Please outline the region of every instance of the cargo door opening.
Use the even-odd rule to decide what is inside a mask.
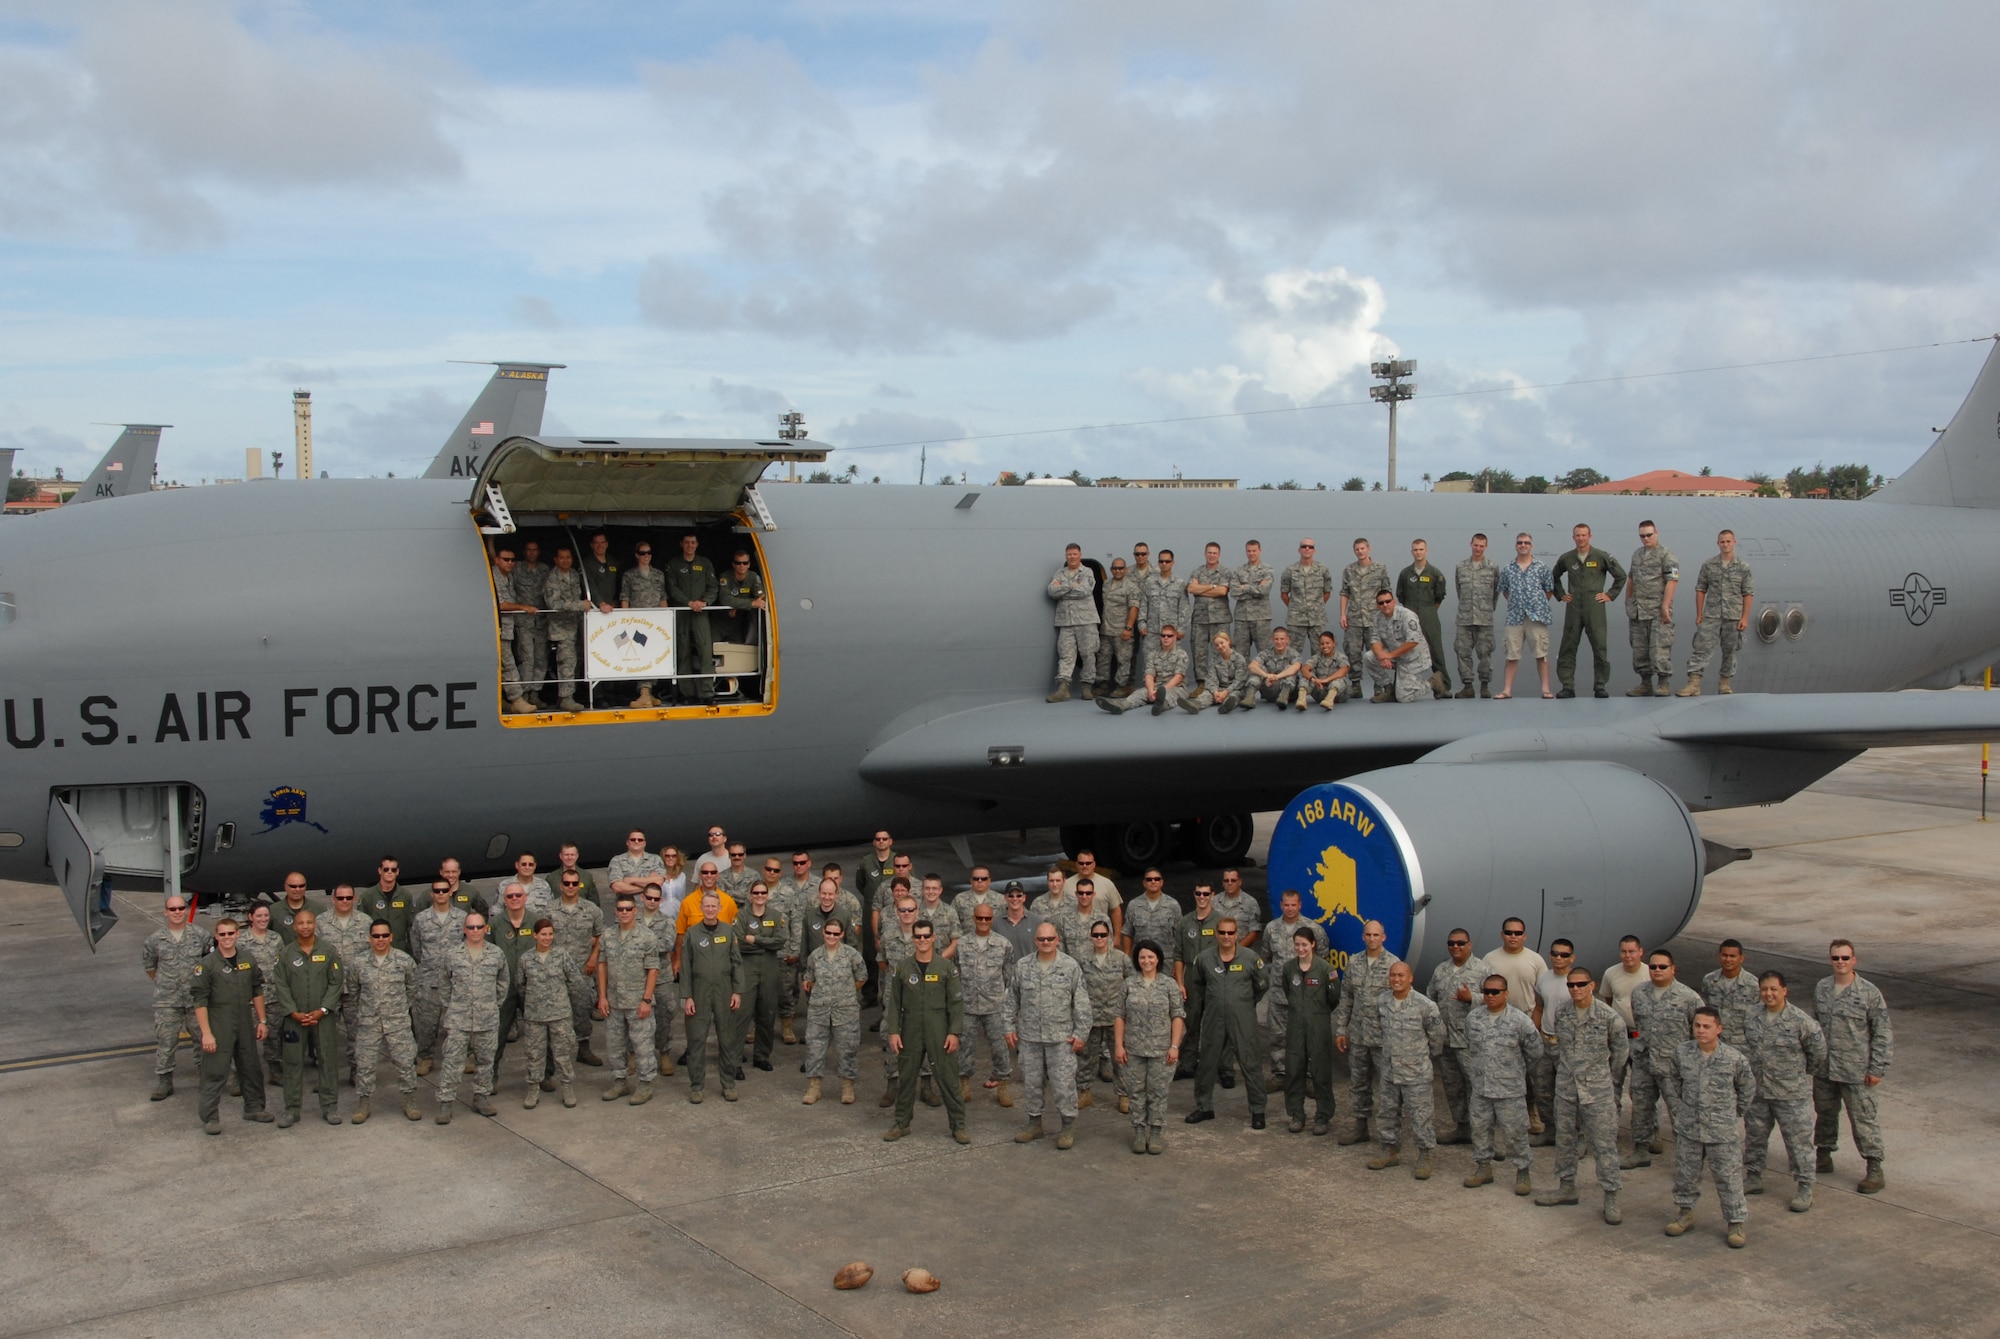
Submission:
[[[49,864],[92,948],[118,920],[109,898],[113,877],[159,880],[166,895],[183,893],[182,879],[198,865],[206,799],[197,787],[183,783],[60,788],[51,796],[46,835]]]
[[[516,437],[495,448],[476,483],[472,504],[493,571],[501,721],[513,728],[697,715],[765,714],[775,709],[780,681],[780,637],[773,610],[776,575],[769,568],[757,536],[776,527],[755,485],[772,461],[824,461],[827,449],[811,442],[725,442],[660,439],[549,439]]]

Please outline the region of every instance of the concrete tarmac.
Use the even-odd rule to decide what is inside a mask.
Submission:
[[[182,1054],[175,1097],[150,1103],[151,1051],[85,1058],[150,1042],[150,993],[137,959],[158,894],[122,896],[123,922],[91,956],[53,887],[0,884],[0,1297],[0,1336],[60,1330],[117,1335],[490,1334],[524,1324],[578,1334],[1044,1334],[1471,1332],[1544,1335],[1554,1328],[1773,1335],[1978,1334],[1999,1330],[2000,1166],[1986,1152],[2000,1113],[2000,921],[1992,901],[1997,829],[1977,822],[1977,749],[1878,750],[1783,805],[1702,816],[1706,835],[1757,854],[1712,876],[1694,924],[1672,946],[1696,985],[1723,936],[1745,941],[1751,966],[1796,972],[1795,1002],[1809,1003],[1830,936],[1848,935],[1895,1011],[1896,1061],[1880,1092],[1890,1187],[1873,1198],[1853,1193],[1861,1168],[1847,1137],[1809,1215],[1789,1215],[1780,1144],[1742,1251],[1727,1251],[1711,1186],[1687,1238],[1666,1239],[1672,1153],[1626,1176],[1623,1227],[1603,1226],[1586,1162],[1582,1206],[1541,1210],[1500,1184],[1465,1191],[1466,1148],[1441,1148],[1433,1180],[1362,1168],[1371,1148],[1286,1133],[1278,1096],[1268,1132],[1249,1130],[1242,1088],[1218,1092],[1219,1120],[1188,1128],[1191,1083],[1174,1084],[1165,1157],[1134,1157],[1128,1122],[1107,1102],[1083,1112],[1075,1150],[1011,1143],[1025,1110],[1002,1111],[975,1080],[970,1149],[950,1142],[942,1110],[919,1106],[913,1135],[885,1145],[878,1034],[863,1033],[861,1103],[800,1106],[802,1046],[777,1048],[778,1073],[749,1072],[739,1104],[687,1105],[685,1075],[662,1080],[649,1107],[600,1103],[606,1070],[580,1069],[579,1108],[523,1110],[520,1049],[504,1062],[495,1118],[434,1126],[429,1080],[420,1125],[384,1109],[364,1128],[307,1121],[289,1132],[241,1122],[226,1097],[221,1138],[199,1132],[192,1063]],[[1053,832],[973,837],[997,875],[1038,872]],[[913,843],[918,869],[964,874],[945,842]],[[834,1269],[858,1258],[878,1271],[866,1290],[834,1292]],[[908,1296],[896,1276],[918,1264],[943,1277],[939,1293]],[[1553,1182],[1553,1150],[1536,1149],[1537,1187]],[[1184,898],[1195,871],[1169,873]],[[1473,927],[1482,952],[1498,927]]]

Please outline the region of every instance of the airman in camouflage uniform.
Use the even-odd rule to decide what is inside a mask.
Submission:
[[[1599,1185],[1604,1194],[1603,1217],[1608,1225],[1623,1222],[1616,1198],[1623,1182],[1617,1147],[1617,1100],[1613,1077],[1629,1056],[1629,1033],[1617,1011],[1597,998],[1587,973],[1578,968],[1566,977],[1574,1007],[1559,1008],[1554,1023],[1558,1052],[1556,1079],[1557,1169],[1560,1186],[1552,1195],[1537,1196],[1537,1204],[1576,1204],[1575,1186],[1581,1141],[1587,1141],[1594,1152]]]
[[[576,567],[570,549],[557,549],[553,567],[544,581],[543,607],[551,611],[545,618],[554,681],[559,694],[558,707],[571,711],[581,710],[583,704],[577,699],[580,646],[584,612],[593,607],[587,596],[582,572]]]
[[[842,1080],[842,1103],[852,1104],[858,1072],[860,1021],[859,992],[867,983],[868,969],[857,947],[844,941],[853,928],[852,923],[835,917],[820,922],[820,943],[807,957],[799,979],[807,1005],[805,1070],[810,1079],[805,1104],[817,1102],[829,1043],[833,1046],[837,1076]]]
[[[1886,1185],[1883,1167],[1885,1148],[1877,1116],[1875,1088],[1886,1075],[1893,1056],[1893,1036],[1887,1004],[1877,986],[1855,974],[1855,948],[1847,941],[1836,941],[1830,950],[1836,974],[1822,979],[1815,986],[1815,1015],[1825,1037],[1827,1052],[1824,1066],[1815,1079],[1817,1171],[1832,1172],[1832,1154],[1838,1146],[1840,1112],[1845,1107],[1853,1139],[1868,1164],[1866,1174],[1858,1188],[1864,1193],[1876,1193]]]
[[[505,952],[468,920],[465,942],[448,955],[443,966],[444,1027],[446,1035],[437,1090],[440,1123],[446,1123],[469,1052],[473,1063],[471,1109],[480,1115],[497,1115],[488,1100],[494,1089],[500,1016],[512,986],[511,966]]]
[[[1356,560],[1342,568],[1339,590],[1339,623],[1345,634],[1345,651],[1350,665],[1362,665],[1377,606],[1375,596],[1382,591],[1393,591],[1393,584],[1385,566],[1372,560],[1367,539],[1357,539],[1353,544]]]
[[[1480,1005],[1468,1008],[1461,1020],[1464,1061],[1469,1071],[1468,1115],[1465,1123],[1475,1168],[1463,1183],[1469,1189],[1492,1183],[1491,1166],[1496,1153],[1510,1157],[1516,1172],[1516,1194],[1528,1193],[1532,1161],[1526,1113],[1527,1075],[1544,1048],[1539,1033],[1527,1015],[1508,1004],[1506,977],[1488,973],[1478,962],[1454,972],[1454,978],[1471,977]],[[1446,1019],[1449,1039],[1451,994],[1438,1001],[1435,974],[1431,996]],[[1501,1132],[1500,1146],[1495,1148],[1494,1127]]]
[[[1317,653],[1303,664],[1301,702],[1317,702],[1331,712],[1339,702],[1348,700],[1354,692],[1351,667],[1333,632],[1323,630],[1317,634]]]
[[[1668,1227],[1668,1235],[1682,1235],[1692,1224],[1692,1210],[1700,1195],[1699,1182],[1704,1164],[1710,1171],[1728,1228],[1728,1245],[1742,1247],[1748,1208],[1743,1193],[1743,1119],[1755,1095],[1756,1082],[1750,1061],[1739,1050],[1719,1040],[1720,1022],[1715,1010],[1703,1005],[1695,1017],[1695,1038],[1678,1044],[1663,1076],[1674,1115],[1677,1160],[1672,1195],[1680,1214]]]
[[[267,989],[267,1002],[279,955],[288,946],[280,934],[269,928],[269,907],[258,906],[253,908],[249,920],[238,937],[240,950],[249,954],[262,973]],[[282,1069],[280,1050],[280,1022],[273,1007],[267,1010],[269,1020],[266,1038],[262,1048],[264,1069],[269,1081],[275,1083],[281,1079]],[[258,935],[256,923],[260,911],[265,919],[265,933]]]
[[[1639,684],[1627,696],[1667,695],[1672,671],[1672,648],[1675,635],[1671,606],[1680,578],[1679,563],[1671,551],[1658,541],[1655,523],[1649,519],[1639,524],[1641,546],[1634,551],[1628,565],[1629,581],[1625,592],[1628,620],[1628,639]]]
[[[1475,678],[1478,698],[1489,697],[1494,647],[1494,613],[1498,592],[1499,568],[1484,556],[1489,543],[1483,534],[1476,534],[1471,541],[1471,556],[1455,565],[1453,589],[1457,596],[1455,649],[1461,686],[1456,698],[1473,699]]]
[[[1005,1000],[1003,1019],[1009,1045],[1018,1051],[1028,1112],[1027,1127],[1016,1139],[1025,1143],[1042,1137],[1044,1104],[1055,1106],[1064,1124],[1057,1144],[1068,1148],[1077,1111],[1076,1064],[1093,1024],[1088,989],[1078,962],[1043,940],[1049,931],[1036,927],[1037,956],[1016,962]]]
[[[417,1049],[412,1028],[412,1012],[418,997],[418,966],[409,954],[393,947],[393,931],[389,940],[371,939],[370,949],[346,967],[347,978],[357,984],[354,1017],[357,1109],[352,1118],[357,1125],[369,1119],[379,1066],[385,1053],[395,1066],[406,1118],[418,1118],[415,1102]]]
[[[576,1040],[572,1019],[572,1002],[578,992],[588,988],[576,959],[557,945],[557,931],[551,917],[537,923],[533,948],[521,954],[514,966],[515,985],[521,997],[522,1040],[527,1056],[524,1107],[533,1109],[538,1103],[548,1064],[552,1063],[563,1106],[574,1107],[574,1066]]]
[[[1472,1068],[1466,1018],[1483,1001],[1482,984],[1488,969],[1472,959],[1470,932],[1456,927],[1447,936],[1448,958],[1436,966],[1424,993],[1438,1005],[1446,1025],[1447,1041],[1440,1065],[1448,1109],[1454,1122],[1454,1133],[1439,1142],[1453,1144],[1470,1142],[1469,1114]]]
[[[1309,654],[1317,645],[1318,634],[1328,625],[1328,602],[1336,589],[1332,571],[1316,559],[1316,541],[1308,537],[1300,542],[1300,560],[1286,567],[1279,578],[1278,589],[1285,611],[1285,623],[1302,654]]]
[[[1230,571],[1228,583],[1234,603],[1233,620],[1233,641],[1247,658],[1255,659],[1269,648],[1272,625],[1270,599],[1276,579],[1275,571],[1261,561],[1261,543],[1253,540],[1246,544],[1244,565]]]
[[[503,700],[510,714],[533,709],[524,699],[519,656],[516,649],[519,614],[516,609],[525,608],[516,597],[512,580],[515,558],[511,549],[500,549],[495,551],[489,571],[496,599],[500,627]]]
[[[1344,973],[1342,997],[1334,1019],[1336,1047],[1346,1055],[1350,1072],[1349,1111],[1354,1124],[1339,1140],[1342,1145],[1359,1143],[1367,1139],[1369,1119],[1374,1110],[1374,1088],[1383,1075],[1379,1003],[1387,992],[1390,970],[1402,960],[1384,948],[1385,931],[1380,922],[1370,920],[1363,925],[1364,953],[1348,958]]]
[[[655,1019],[662,950],[654,934],[637,923],[636,906],[629,904],[629,895],[620,894],[614,908],[615,923],[604,931],[599,942],[597,973],[597,1006],[605,1018],[605,1055],[612,1068],[612,1082],[603,1100],[647,1092],[659,1074]],[[628,1055],[636,1056],[636,1087],[628,1082]]]
[[[1221,565],[1219,544],[1211,543],[1204,548],[1205,564],[1194,571],[1186,583],[1189,612],[1189,640],[1187,645],[1192,665],[1193,678],[1198,683],[1211,686],[1211,661],[1215,654],[1214,639],[1216,635],[1229,633],[1231,618],[1228,593],[1233,571]]]
[[[517,616],[515,650],[525,695],[532,701],[538,701],[548,675],[548,625],[546,617],[540,614],[521,614]],[[540,560],[539,545],[533,541],[524,541],[512,573],[516,601],[539,610],[546,608],[546,586],[552,569]]]
[[[1165,955],[1161,971],[1170,977],[1176,936],[1183,914],[1177,900],[1165,894],[1163,872],[1156,868],[1150,868],[1143,872],[1141,895],[1127,899],[1123,909],[1123,935],[1130,951],[1135,951],[1139,941],[1150,940],[1159,945]]]
[[[1697,577],[1697,625],[1687,669],[1687,682],[1675,695],[1687,697],[1700,695],[1704,671],[1720,645],[1721,652],[1719,692],[1730,693],[1754,592],[1752,569],[1735,556],[1736,540],[1733,531],[1723,530],[1718,537],[1719,553],[1704,562]]]
[[[976,1039],[984,1037],[990,1054],[991,1076],[997,1085],[1000,1106],[1013,1105],[1007,1086],[1014,1073],[1005,1033],[1005,1000],[1016,954],[1012,941],[992,930],[1005,910],[989,906],[977,908],[967,930],[957,941],[956,961],[959,969],[966,1028],[959,1052],[959,1071],[962,1095],[969,1092],[970,1079],[976,1067]],[[969,899],[961,896],[958,903],[962,907]]]
[[[620,580],[620,607],[631,609],[656,609],[666,604],[666,573],[652,564],[650,546],[636,553],[634,566],[624,571]],[[637,695],[634,706],[647,707],[658,705],[653,693],[656,680],[647,680],[636,683]]]
[[[166,900],[168,925],[152,932],[142,944],[142,966],[154,985],[155,1070],[157,1083],[151,1100],[162,1100],[173,1093],[173,1075],[179,1040],[184,1030],[192,1038],[195,1026],[190,991],[194,968],[213,945],[211,934],[190,922],[187,897],[174,893]]]
[[[558,870],[560,896],[549,914],[555,930],[555,949],[571,960],[579,969],[577,980],[571,986],[571,1026],[579,1060],[587,1064],[601,1064],[601,1059],[589,1050],[595,1000],[594,965],[590,960],[604,929],[604,914],[596,900],[585,898],[578,871],[574,873]]]
[[[1047,596],[1055,602],[1054,621],[1056,632],[1056,687],[1046,700],[1050,702],[1068,701],[1072,675],[1080,676],[1084,698],[1094,698],[1098,614],[1094,599],[1097,578],[1092,570],[1082,565],[1080,545],[1067,545],[1064,564],[1047,585]]]
[[[449,894],[441,896],[434,889],[430,906],[413,916],[410,929],[410,955],[418,965],[417,997],[413,1012],[415,1039],[419,1056],[418,1075],[429,1074],[438,1051],[443,1015],[443,981],[445,960],[452,948],[463,943],[464,910],[452,905]]]
[[[1179,987],[1159,967],[1157,953],[1148,948],[1136,974],[1128,981],[1113,1022],[1119,1061],[1126,1066],[1131,1099],[1135,1152],[1162,1153],[1165,1115],[1173,1071],[1179,1057],[1186,1012]],[[1149,977],[1144,969],[1150,965],[1156,969]]]
[[[1313,1135],[1325,1136],[1337,1109],[1332,1085],[1333,1053],[1332,1018],[1341,994],[1339,975],[1325,956],[1325,937],[1315,922],[1301,922],[1287,933],[1276,929],[1281,922],[1273,921],[1264,939],[1274,949],[1283,942],[1292,945],[1293,955],[1285,964],[1274,998],[1283,995],[1285,1026],[1281,1069],[1290,1130],[1295,1134],[1305,1128],[1307,1093],[1314,1097]]]
[[[1675,979],[1671,956],[1664,950],[1655,950],[1648,956],[1650,983],[1637,988],[1632,994],[1633,1030],[1631,1091],[1633,1110],[1631,1125],[1633,1148],[1620,1165],[1628,1169],[1651,1165],[1649,1154],[1664,1151],[1659,1135],[1658,1106],[1665,1093],[1663,1076],[1671,1069],[1676,1048],[1691,1037],[1694,1013],[1703,1006],[1700,995]],[[1667,966],[1664,972],[1654,969],[1663,959]]]
[[[1812,1142],[1811,1097],[1814,1077],[1826,1063],[1826,1045],[1823,1032],[1812,1017],[1789,1003],[1786,982],[1781,972],[1766,972],[1760,980],[1760,1006],[1746,1020],[1745,1045],[1757,1082],[1756,1095],[1747,1114],[1744,1168],[1746,1194],[1760,1194],[1772,1127],[1780,1127],[1797,1192],[1789,1208],[1798,1213],[1810,1209],[1816,1173]]]
[[[1122,713],[1140,706],[1148,706],[1156,716],[1176,705],[1186,703],[1189,690],[1189,654],[1179,645],[1177,628],[1169,623],[1156,647],[1149,652],[1142,683],[1130,694],[1121,699],[1103,698],[1098,701],[1100,708],[1115,713]]]
[[[1371,1170],[1380,1170],[1400,1163],[1402,1114],[1407,1111],[1418,1158],[1412,1174],[1418,1179],[1427,1179],[1431,1169],[1431,1152],[1436,1143],[1433,1125],[1433,1060],[1444,1049],[1445,1029],[1441,1013],[1432,1001],[1412,989],[1413,969],[1400,961],[1389,970],[1389,992],[1377,1002],[1382,1042],[1383,1075],[1377,1091],[1379,1135],[1385,1151],[1367,1164]]]
[[[1116,560],[1102,588],[1102,603],[1097,664],[1097,692],[1129,691],[1133,681],[1134,653],[1139,641],[1137,629],[1143,598],[1140,582],[1129,574],[1122,560]]]
[[[1242,654],[1235,651],[1226,633],[1216,633],[1204,676],[1205,690],[1180,700],[1181,709],[1194,715],[1211,705],[1217,705],[1222,714],[1227,714],[1240,706],[1248,710],[1255,705],[1255,693],[1250,681],[1247,662]]]
[[[1127,982],[1134,972],[1130,958],[1112,941],[1109,919],[1097,920],[1094,916],[1088,923],[1085,952],[1077,960],[1083,972],[1090,998],[1093,1023],[1079,1067],[1078,1107],[1095,1105],[1091,1086],[1103,1063],[1113,1065],[1113,1090],[1121,1112],[1129,1112],[1130,1102],[1124,1067],[1115,1060],[1114,1022]],[[1094,937],[1101,929],[1104,938]]]
[[[1699,990],[1704,1002],[1718,1010],[1722,1019],[1722,1039],[1740,1049],[1744,1048],[1747,1023],[1752,1014],[1763,1008],[1757,976],[1743,970],[1744,950],[1738,940],[1724,940],[1719,951],[1720,966],[1704,976]]]
[[[1378,603],[1369,634],[1371,644],[1361,660],[1375,689],[1374,701],[1409,703],[1419,701],[1432,692],[1432,665],[1422,626],[1415,612],[1400,604],[1385,608]],[[1411,648],[1388,663],[1382,657],[1406,644]]]
[[[1289,629],[1281,627],[1269,632],[1268,644],[1250,660],[1250,691],[1246,705],[1254,705],[1257,700],[1275,702],[1281,710],[1297,701],[1300,710],[1305,706],[1304,687],[1299,653],[1291,646]]]
[[[1185,581],[1173,574],[1174,560],[1170,551],[1163,551],[1157,570],[1142,578],[1139,630],[1144,644],[1143,661],[1135,667],[1135,674],[1151,674],[1155,658],[1162,648],[1160,633],[1168,625],[1183,630],[1189,626]]]
[[[368,936],[371,918],[355,910],[355,893],[351,886],[342,884],[332,891],[334,910],[318,918],[319,938],[334,948],[343,963],[354,963],[370,950]],[[352,1081],[355,1069],[354,1012],[358,984],[350,974],[345,980],[345,992],[340,1006],[342,1051],[341,1070]]]
[[[1436,696],[1443,697],[1450,689],[1438,612],[1448,593],[1447,579],[1441,570],[1429,564],[1427,542],[1420,538],[1412,543],[1412,563],[1399,572],[1394,592],[1400,605],[1411,610],[1417,615],[1432,665],[1432,686]]]

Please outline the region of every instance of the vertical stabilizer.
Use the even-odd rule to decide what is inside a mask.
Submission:
[[[2000,509],[2000,335],[1961,407],[1927,452],[1902,475],[1871,496],[1869,500],[1890,503]]]
[[[550,371],[566,365],[501,361],[487,384],[426,471],[425,478],[476,478],[491,446],[513,435],[532,436],[540,432]]]
[[[122,432],[91,473],[69,500],[71,505],[150,491],[161,431],[169,425],[149,424],[125,424]]]

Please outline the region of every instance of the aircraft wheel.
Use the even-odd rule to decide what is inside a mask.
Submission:
[[[1254,817],[1249,814],[1230,814],[1199,819],[1184,826],[1189,832],[1189,855],[1199,865],[1208,869],[1238,864],[1247,853],[1254,837]]]
[[[1068,859],[1075,860],[1080,852],[1092,847],[1094,829],[1087,826],[1076,825],[1059,827],[1059,837],[1062,850]]]
[[[1151,865],[1161,864],[1169,855],[1171,830],[1166,823],[1143,821],[1101,825],[1096,831],[1093,849],[1101,865],[1128,874],[1135,873]]]

